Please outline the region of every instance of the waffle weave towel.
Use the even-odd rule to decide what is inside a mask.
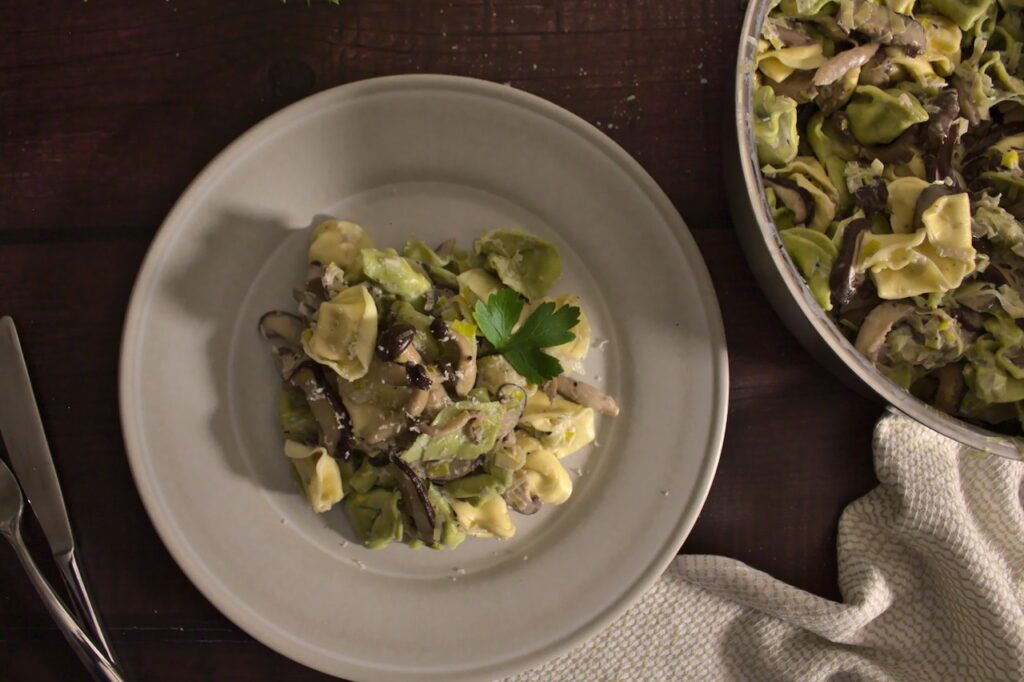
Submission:
[[[712,556],[680,556],[639,602],[601,634],[562,657],[511,679],[524,681],[577,680],[800,680],[924,680],[1024,680],[1024,464],[971,452],[903,416],[888,414],[879,421],[874,436],[875,469],[881,485],[843,511],[838,532],[839,583],[844,603],[836,603],[797,589],[732,559]]]

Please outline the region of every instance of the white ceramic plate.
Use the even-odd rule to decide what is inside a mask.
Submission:
[[[364,81],[324,92],[289,107],[243,135],[201,173],[168,216],[145,260],[128,311],[121,357],[121,412],[129,459],[140,494],[160,536],[189,578],[228,617],[264,644],[315,669],[354,679],[478,679],[499,677],[542,662],[601,630],[643,592],[670,561],[698,516],[715,471],[726,421],[727,361],[720,315],[708,274],[686,226],[656,184],[621,148],[581,119],[535,96],[482,81],[440,76],[404,76]],[[375,553],[353,542],[342,509],[315,516],[295,489],[273,420],[278,377],[255,323],[263,310],[292,307],[290,292],[303,278],[305,242],[314,216],[329,214],[365,225],[379,245],[399,247],[411,235],[433,244],[453,235],[466,245],[482,230],[500,225],[534,231],[558,244],[566,271],[555,291],[579,293],[602,347],[591,351],[585,374],[619,398],[622,415],[599,420],[597,445],[568,459],[577,490],[567,504],[516,520],[520,532],[507,542],[471,538],[455,551],[411,550],[400,544]]]

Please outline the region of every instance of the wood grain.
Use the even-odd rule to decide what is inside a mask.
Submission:
[[[10,0],[0,5],[0,255],[0,312],[17,320],[90,581],[131,679],[317,679],[321,677],[259,646],[215,611],[174,565],[146,517],[128,471],[118,419],[117,366],[121,325],[134,278],[150,240],[170,206],[203,165],[240,133],[277,109],[318,90],[367,77],[410,72],[460,73],[506,83],[546,97],[597,124],[645,165],[689,222],[712,273],[727,328],[731,368],[729,424],[719,472],[703,512],[683,551],[731,555],[816,594],[836,598],[835,529],[842,507],[874,486],[869,439],[880,408],[849,391],[821,369],[782,327],[751,277],[732,233],[720,171],[722,120],[731,115],[730,82],[741,10],[739,1],[503,0],[344,0],[341,8],[264,0],[135,2],[95,0],[86,3]],[[82,670],[50,623],[8,549],[0,549],[0,668],[12,679],[78,679]]]

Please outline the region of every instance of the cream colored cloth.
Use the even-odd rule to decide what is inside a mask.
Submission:
[[[899,415],[886,415],[877,425],[874,438],[875,466],[881,486],[847,507],[840,520],[838,539],[839,584],[845,603],[823,599],[782,583],[735,560],[712,556],[681,556],[640,601],[603,633],[562,657],[512,679],[525,681],[590,680],[831,680],[1024,680],[1024,464],[968,452],[953,442]]]

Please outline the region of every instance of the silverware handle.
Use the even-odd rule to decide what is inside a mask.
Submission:
[[[71,596],[72,607],[79,616],[79,622],[92,633],[95,643],[105,654],[107,659],[116,665],[117,661],[98,614],[92,603],[83,575],[79,567],[74,549],[66,553],[55,556],[56,562],[63,579]]]
[[[93,643],[87,634],[78,623],[42,574],[25,546],[19,530],[15,529],[8,537],[23,567],[50,614],[81,661],[93,678],[102,682],[125,682],[118,670]]]

